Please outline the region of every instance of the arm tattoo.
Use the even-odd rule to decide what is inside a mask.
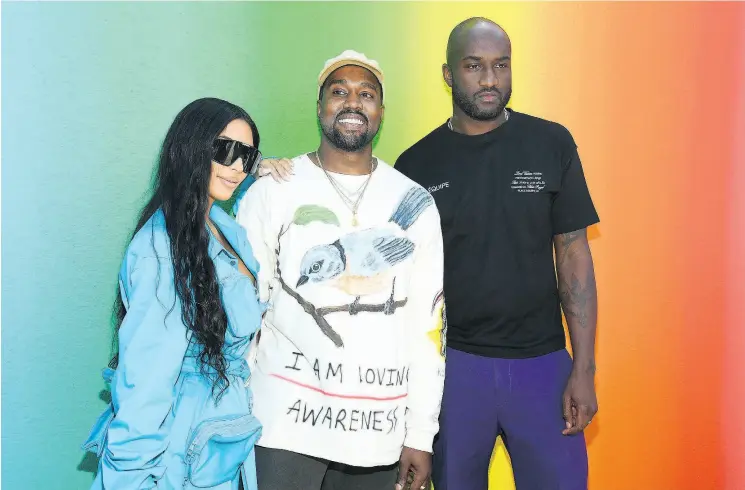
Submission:
[[[577,241],[583,234],[584,229],[581,231],[576,231],[563,234],[559,235],[558,243],[561,245],[561,254],[557,258],[557,266],[561,266],[566,259],[570,249],[573,243]]]
[[[590,291],[588,285],[582,285],[575,274],[572,274],[570,280],[563,282],[560,286],[560,296],[565,315],[576,318],[581,327],[586,327],[588,322],[587,313],[587,303],[590,297]]]
[[[575,241],[582,235],[582,231],[573,231],[575,232],[570,232],[563,234],[560,235],[564,245],[568,247],[571,243]]]
[[[581,268],[571,267],[567,260],[581,250],[582,242],[578,240],[586,235],[585,229],[560,235],[557,238],[557,269],[559,280],[559,291],[562,308],[567,319],[573,318],[581,328],[586,328],[589,323],[589,311],[594,299],[595,281],[594,274],[590,266],[584,281],[580,281],[578,275],[585,276]]]

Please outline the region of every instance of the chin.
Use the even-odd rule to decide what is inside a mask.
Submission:
[[[210,197],[211,197],[216,201],[225,201],[229,200],[232,196],[234,192],[234,190],[219,189],[214,191],[210,193]]]
[[[479,107],[480,111],[476,114],[475,114],[473,118],[482,121],[491,121],[499,117],[502,113],[504,109],[495,110],[492,105],[491,107]]]

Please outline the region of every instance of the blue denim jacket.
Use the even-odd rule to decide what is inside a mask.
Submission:
[[[92,489],[120,490],[163,489],[201,489],[238,490],[242,478],[244,490],[256,490],[254,444],[261,434],[261,426],[251,412],[252,404],[250,390],[244,386],[250,373],[244,357],[251,339],[259,327],[265,306],[259,302],[252,281],[238,270],[236,259],[211,235],[209,253],[214,263],[228,322],[224,351],[228,365],[229,386],[217,404],[212,393],[212,385],[200,371],[197,359],[198,348],[190,342],[190,334],[182,322],[181,307],[174,285],[174,275],[163,213],[158,210],[135,236],[128,248],[119,275],[121,293],[127,312],[119,331],[119,364],[116,370],[105,369],[104,377],[111,386],[112,402],[99,418],[83,448],[99,455],[99,468]],[[258,276],[258,265],[243,229],[218,206],[213,206],[209,215],[254,276]]]

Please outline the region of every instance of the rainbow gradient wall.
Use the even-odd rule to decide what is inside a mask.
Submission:
[[[2,2],[2,486],[5,490],[86,489],[95,466],[78,448],[102,406],[100,371],[108,359],[111,336],[110,317],[119,260],[147,187],[160,140],[177,111],[196,97],[219,96],[245,106],[259,122],[264,153],[294,155],[316,147],[315,78],[325,59],[351,47],[379,60],[387,76],[387,118],[375,152],[389,162],[448,116],[451,103],[440,74],[448,31],[461,19],[480,14],[503,24],[513,40],[514,109],[564,123],[576,138],[602,223],[591,231],[599,287],[598,382],[600,413],[588,432],[592,490],[745,490],[745,329],[745,3],[403,3],[237,2],[215,3],[14,3]],[[498,445],[492,467],[492,490],[514,489],[504,450]]]

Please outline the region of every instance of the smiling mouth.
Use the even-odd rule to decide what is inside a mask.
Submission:
[[[218,176],[223,182],[230,186],[237,186],[239,183],[240,182],[236,180],[232,180],[224,177]]]
[[[337,119],[338,123],[352,127],[359,128],[366,124],[366,119],[362,116],[358,114],[344,114]]]

